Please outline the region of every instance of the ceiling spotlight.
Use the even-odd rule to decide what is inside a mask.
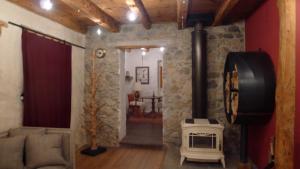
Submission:
[[[160,47],[160,51],[163,52],[164,52],[165,48],[166,47]]]
[[[47,10],[51,10],[53,6],[53,2],[52,4],[51,0],[40,0],[40,4],[41,8]]]
[[[100,36],[102,32],[100,28],[98,28],[97,31],[96,31],[99,36]]]
[[[134,12],[130,10],[127,14],[127,19],[132,22],[134,22],[137,18],[137,14]]]
[[[141,50],[144,51],[147,49],[142,47]]]
[[[144,57],[146,55],[146,51],[143,51],[142,54]]]

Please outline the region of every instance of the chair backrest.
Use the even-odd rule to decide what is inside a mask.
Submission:
[[[132,94],[128,94],[128,102],[134,101],[135,99],[135,95],[131,93]]]

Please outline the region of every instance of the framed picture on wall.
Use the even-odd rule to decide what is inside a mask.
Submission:
[[[143,84],[149,84],[149,67],[144,66],[142,67],[136,67],[136,82],[140,81],[142,85]]]

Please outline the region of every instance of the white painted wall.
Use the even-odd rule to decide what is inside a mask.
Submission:
[[[0,132],[15,127],[19,127],[22,123],[22,114],[23,108],[22,103],[20,100],[20,95],[23,89],[22,55],[21,46],[21,36],[22,30],[16,26],[9,25],[9,28],[2,28],[2,34],[0,37],[0,112]],[[29,27],[66,40],[81,45],[85,46],[85,35],[73,31],[61,25],[43,17],[39,16],[13,4],[4,0],[0,0],[0,20],[9,21],[28,26]],[[79,139],[78,135],[80,115],[83,111],[84,81],[84,50],[72,46],[72,104],[71,127],[75,131],[75,137]],[[76,144],[80,142],[80,140],[76,140]]]
[[[152,96],[154,91],[157,96],[159,91],[158,87],[158,62],[159,60],[163,60],[163,54],[158,47],[153,49],[150,49],[145,56],[141,56],[141,50],[139,49],[131,50],[131,52],[126,52],[125,57],[125,71],[129,71],[131,76],[134,78],[130,81],[126,81],[125,85],[126,85],[125,89],[127,94],[132,93],[133,89],[133,86],[136,80],[135,73],[136,67],[143,66],[149,66],[149,84],[142,84],[142,87],[141,96]],[[145,100],[146,106],[146,112],[150,112],[151,110],[151,100]],[[128,107],[128,102],[127,105]]]

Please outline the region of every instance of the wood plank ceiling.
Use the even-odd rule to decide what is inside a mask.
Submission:
[[[177,15],[176,12],[177,5],[176,0],[142,0],[143,3],[153,23],[166,22],[176,22]],[[126,4],[128,0],[91,0],[96,4],[108,14],[110,15],[121,23],[123,24],[130,23],[126,17],[126,13],[128,12],[129,8],[130,7]],[[141,19],[141,18],[140,16],[137,21],[138,23]]]
[[[43,16],[61,24],[78,32],[84,33],[87,31],[87,27],[90,26],[95,25],[95,24],[84,16],[80,15],[77,11],[75,11],[60,1],[55,1],[54,4],[54,8],[50,11],[43,10],[39,5],[40,0],[7,0],[18,5],[30,11],[32,11],[37,14]]]
[[[207,25],[212,25],[215,16],[219,16],[220,21],[214,25],[226,23],[230,23],[238,20],[243,19],[247,16],[265,0],[52,0],[54,5],[52,10],[48,11],[41,9],[39,5],[40,0],[7,0],[13,3],[42,16],[46,17],[67,27],[78,32],[86,33],[88,27],[98,25],[112,32],[118,32],[120,24],[125,24],[130,23],[126,17],[127,12],[130,10],[137,12],[138,16],[136,23],[142,23],[146,29],[150,29],[152,23],[171,22],[177,22],[180,29],[185,27],[192,26],[197,22],[201,22]],[[221,8],[226,3],[232,3],[228,1],[235,1],[231,7],[231,9],[225,9],[227,13],[222,13]]]

